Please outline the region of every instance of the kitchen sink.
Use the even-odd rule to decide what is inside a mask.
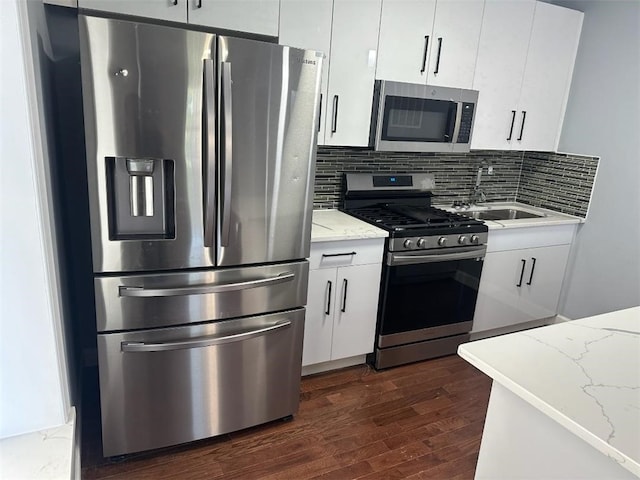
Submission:
[[[517,209],[509,208],[503,209],[488,210],[472,211],[457,212],[463,215],[471,217],[475,219],[484,220],[511,220],[516,219],[539,218],[543,217],[544,215],[537,214]]]

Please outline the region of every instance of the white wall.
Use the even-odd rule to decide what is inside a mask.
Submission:
[[[46,139],[42,130],[42,119],[35,107],[39,94],[36,86],[37,66],[33,64],[31,40],[35,33],[27,28],[27,5],[19,0],[0,0],[0,270],[0,438],[60,425],[66,422],[70,406],[65,355],[55,274],[54,243],[46,178]]]
[[[586,224],[580,228],[573,250],[560,307],[561,314],[574,319],[633,306],[640,305],[640,3],[636,0],[561,0],[552,3],[583,11],[585,16],[568,104],[559,146],[560,151],[601,156],[591,204]]]

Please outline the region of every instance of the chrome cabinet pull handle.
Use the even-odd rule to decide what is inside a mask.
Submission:
[[[522,121],[520,133],[518,139],[517,137],[518,142],[522,140],[525,123],[526,117],[526,111],[522,111]]]
[[[441,37],[439,38],[438,39],[438,49],[436,62],[436,66],[434,71],[434,75],[439,73],[439,66],[441,55],[442,46],[443,38]]]
[[[337,131],[337,126],[338,106],[338,95],[334,95],[333,102],[333,115],[332,122],[331,133],[336,133]]]
[[[224,182],[221,227],[221,237],[220,242],[221,246],[229,246],[230,227],[232,176],[233,163],[232,144],[232,90],[231,63],[227,62],[222,62],[222,87],[224,111],[224,170],[223,174]]]
[[[325,315],[329,315],[330,313],[331,302],[332,282],[330,281],[328,281],[328,288],[327,301],[327,305],[325,313]]]
[[[527,285],[531,285],[534,273],[535,265],[536,267],[536,258],[534,257],[532,257],[532,266],[529,281],[525,284]]]
[[[214,247],[215,219],[215,197],[216,191],[215,184],[216,140],[215,124],[216,106],[215,91],[214,68],[214,61],[207,58],[204,62],[205,74],[204,89],[205,105],[205,157],[204,161],[205,165],[204,194],[204,210],[205,214],[204,223],[204,245],[207,247]]]
[[[342,312],[344,313],[346,310],[347,289],[348,285],[348,281],[347,279],[343,279],[343,299],[341,311]]]
[[[523,279],[526,262],[526,260],[522,259],[521,258],[522,264],[521,272],[518,284],[515,286],[520,287],[521,287]]]
[[[509,135],[506,140],[509,141],[512,139],[512,135],[515,122],[516,113],[518,113],[514,110],[512,110],[512,118],[511,122],[510,131]]]
[[[429,40],[429,36],[427,35],[423,38],[425,38],[425,42],[422,60],[422,67],[420,71],[420,73],[424,73],[426,70],[426,64],[428,49]]]
[[[278,284],[288,282],[295,278],[295,273],[291,272],[286,272],[273,277],[263,278],[238,282],[218,284],[198,285],[182,287],[168,288],[148,288],[132,286],[119,286],[119,297],[167,297],[189,295],[198,295],[243,290]]]
[[[284,328],[290,327],[292,321],[281,321],[267,327],[228,335],[220,336],[215,335],[187,340],[180,340],[169,342],[121,342],[121,351],[137,353],[144,352],[155,352],[199,348],[219,345],[234,342],[246,340],[271,332]]]

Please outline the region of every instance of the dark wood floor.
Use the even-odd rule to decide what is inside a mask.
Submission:
[[[82,478],[89,479],[263,479],[473,479],[490,389],[490,379],[456,356],[442,358],[378,372],[364,365],[303,378],[300,409],[293,421],[280,421],[213,439],[97,465],[99,454],[84,445]]]

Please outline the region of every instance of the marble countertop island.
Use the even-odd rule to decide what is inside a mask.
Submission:
[[[497,383],[614,461],[633,475],[640,477],[640,306],[628,309],[464,344],[457,350],[460,356],[489,376]]]

